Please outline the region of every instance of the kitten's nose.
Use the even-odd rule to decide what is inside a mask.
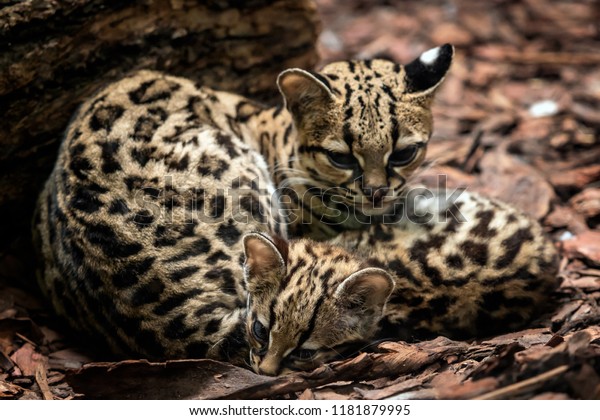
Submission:
[[[382,203],[383,199],[387,194],[390,189],[386,186],[377,186],[375,187],[367,186],[362,189],[365,196],[370,199],[373,203],[377,205]]]
[[[258,373],[264,375],[273,376],[277,376],[281,369],[280,362],[281,362],[280,358],[276,357],[276,356],[272,354],[266,356],[261,362],[258,366]]]
[[[259,365],[258,369],[258,373],[262,375],[273,376],[277,376],[277,375],[279,371],[279,367],[277,366],[271,366],[273,365],[267,366]]]

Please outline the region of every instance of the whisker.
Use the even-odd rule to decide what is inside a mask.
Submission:
[[[343,358],[344,356],[338,351],[333,347],[329,346],[325,346],[330,350],[333,351],[337,356],[339,358]]]

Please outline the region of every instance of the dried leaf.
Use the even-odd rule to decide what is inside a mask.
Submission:
[[[562,206],[555,206],[551,213],[546,216],[545,221],[545,225],[555,228],[568,228],[571,233],[576,234],[588,230],[588,227],[583,216],[579,214],[570,207]]]
[[[491,196],[511,203],[534,218],[541,219],[547,214],[550,208],[550,201],[555,198],[553,189],[539,172],[529,165],[515,157],[502,151],[487,153],[480,162],[482,191]]]
[[[577,212],[581,214],[586,218],[592,218],[596,216],[600,215],[600,188],[587,188],[582,191],[574,196],[570,199],[570,203]]]
[[[493,377],[489,377],[474,381],[468,381],[464,383],[446,388],[441,388],[437,390],[437,397],[440,399],[470,399],[478,396],[486,392],[488,392],[497,388],[499,384],[497,379]]]
[[[567,256],[574,258],[585,258],[597,264],[600,264],[600,231],[593,231],[589,230],[579,234],[571,239],[566,240],[562,242],[562,246]]]
[[[91,363],[76,371],[68,371],[66,380],[76,393],[88,398],[99,399],[207,399],[224,398],[246,388],[273,381],[273,378],[257,375],[250,371],[224,363],[208,360],[182,360],[159,363],[144,361],[125,361],[113,363]]]
[[[29,343],[25,343],[23,346],[12,354],[11,359],[19,368],[24,376],[35,376],[38,365],[45,363],[45,359],[40,353],[36,352],[35,348]]]
[[[25,390],[21,387],[6,381],[0,379],[0,399],[5,398],[15,398],[21,395]]]

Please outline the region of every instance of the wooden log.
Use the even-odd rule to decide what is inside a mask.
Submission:
[[[312,0],[140,0],[128,2],[109,0],[41,0],[30,2],[9,2],[0,7],[0,218],[0,256],[15,237],[28,237],[29,221],[36,196],[54,161],[61,134],[78,104],[102,86],[135,69],[155,69],[190,78],[214,87],[246,94],[261,100],[278,100],[275,86],[276,74],[288,67],[311,67],[317,62],[316,43],[319,26],[316,10]]]

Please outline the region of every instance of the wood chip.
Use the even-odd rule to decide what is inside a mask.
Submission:
[[[45,366],[40,362],[36,367],[35,374],[35,378],[36,382],[40,388],[44,400],[53,400],[54,398],[52,393],[50,390],[47,379]]]
[[[562,242],[562,246],[567,255],[573,258],[585,258],[597,264],[600,264],[600,231],[593,231],[589,230],[579,234],[571,239],[566,240]]]
[[[575,210],[586,218],[592,218],[596,216],[600,215],[600,188],[587,188],[572,197],[569,201]]]
[[[560,366],[529,379],[515,383],[510,385],[487,393],[474,399],[481,400],[488,400],[501,399],[514,398],[525,393],[530,392],[545,385],[546,381],[553,379],[566,372],[569,368],[568,366]]]
[[[480,180],[481,186],[481,191],[488,195],[511,203],[536,219],[542,219],[549,211],[551,202],[555,197],[554,190],[536,169],[515,157],[499,149],[498,151],[486,154],[480,162],[481,176]]]

